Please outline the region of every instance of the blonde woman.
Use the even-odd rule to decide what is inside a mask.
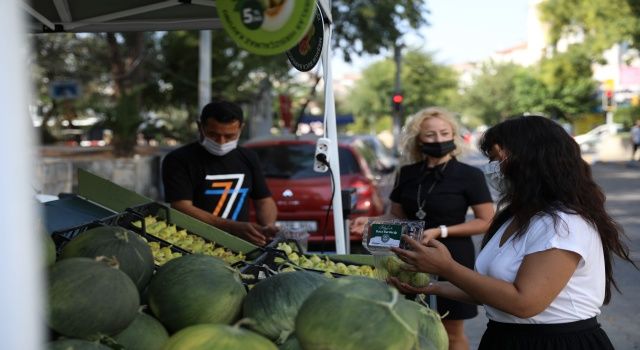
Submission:
[[[461,139],[457,123],[450,113],[441,108],[431,107],[422,110],[409,118],[403,129],[401,142],[402,164],[396,179],[396,183],[390,197],[391,203],[388,217],[403,218],[414,220],[424,220],[426,229],[423,234],[423,243],[436,238],[450,250],[455,261],[472,269],[475,258],[475,249],[470,236],[486,232],[494,214],[492,199],[481,170],[460,162],[455,158],[460,152]],[[464,320],[477,316],[477,306],[438,297],[437,302],[438,313],[445,315],[443,322],[449,336],[450,349],[469,349],[469,344],[464,332]],[[354,222],[351,232],[362,232],[366,218],[360,218]],[[474,212],[474,218],[466,222],[466,214],[469,208]]]

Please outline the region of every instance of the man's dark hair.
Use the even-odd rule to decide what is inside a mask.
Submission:
[[[205,124],[206,120],[213,119],[221,123],[230,123],[235,121],[239,121],[242,126],[243,122],[243,112],[239,105],[232,102],[226,101],[215,101],[217,102],[212,102],[204,106],[200,115],[199,120],[201,124]]]

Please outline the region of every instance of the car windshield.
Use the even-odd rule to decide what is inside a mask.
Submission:
[[[257,153],[264,173],[266,177],[276,178],[293,179],[315,178],[319,177],[328,176],[329,173],[318,173],[313,170],[313,162],[315,151],[315,144],[278,144],[276,145],[256,146],[250,148]],[[353,154],[347,148],[339,147],[339,163],[341,175],[355,174],[360,172],[360,168]]]

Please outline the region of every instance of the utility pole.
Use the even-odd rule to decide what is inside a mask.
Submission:
[[[394,90],[394,94],[401,92],[401,74],[402,44],[397,42],[394,45],[394,59],[396,66],[395,83]],[[393,128],[394,146],[394,150],[399,150],[399,142],[400,134],[402,126],[402,108],[394,108],[394,107],[392,102],[393,118]]]

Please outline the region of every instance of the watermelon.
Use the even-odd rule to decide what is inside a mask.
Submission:
[[[48,233],[43,233],[44,239],[43,237],[43,242],[45,250],[45,260],[46,266],[50,266],[55,263],[56,259],[56,247],[55,243],[52,238]]]
[[[279,350],[303,350],[298,340],[295,335],[296,334],[291,334],[287,340],[279,346]]]
[[[49,343],[47,347],[50,350],[111,350],[108,346],[95,342],[83,340],[75,339],[62,339],[64,340],[59,340]]]
[[[49,272],[48,290],[49,304],[48,321],[51,328],[58,333],[67,337],[84,339],[101,335],[113,335],[125,329],[136,317],[139,304],[139,295],[135,285],[125,273],[108,265],[104,262],[86,258],[70,258],[58,262],[52,266]]]
[[[306,299],[315,289],[328,281],[323,275],[305,271],[295,271],[297,272],[282,273],[259,282],[248,294],[243,303],[243,316],[254,321],[248,327],[279,344],[284,342],[294,330],[296,316],[299,308]]]
[[[440,315],[435,311],[419,305],[418,311],[420,312],[418,324],[418,350],[447,350],[449,347],[448,335],[441,321]]]
[[[321,349],[326,350],[352,350],[361,349],[374,350],[381,349],[408,350],[414,348],[417,338],[418,311],[403,298],[397,290],[380,281],[362,277],[345,277],[329,281],[314,291],[302,305],[296,318],[296,337],[305,350]]]
[[[76,237],[63,248],[60,259],[76,257],[81,257],[94,258],[98,256],[102,256],[115,257],[120,264],[119,268],[131,278],[140,292],[149,283],[154,270],[154,262],[152,253],[150,248],[144,240],[137,234],[121,227],[111,226],[99,226],[86,231]]]
[[[162,349],[165,350],[212,350],[216,349],[233,350],[277,350],[277,347],[266,338],[254,332],[234,326],[219,324],[201,324],[185,328],[173,335],[168,341]]]
[[[143,312],[139,311],[138,314],[131,324],[121,332],[113,336],[113,340],[114,340],[128,350],[156,350],[162,348],[162,346],[169,338],[169,334],[162,324],[159,321]]]
[[[240,279],[240,274],[218,258],[202,255],[186,255],[169,261],[159,269],[150,282],[148,294],[148,300],[151,311],[172,334],[183,328],[200,323],[218,323],[229,324],[237,320],[241,313],[242,301],[246,295],[246,291]]]

